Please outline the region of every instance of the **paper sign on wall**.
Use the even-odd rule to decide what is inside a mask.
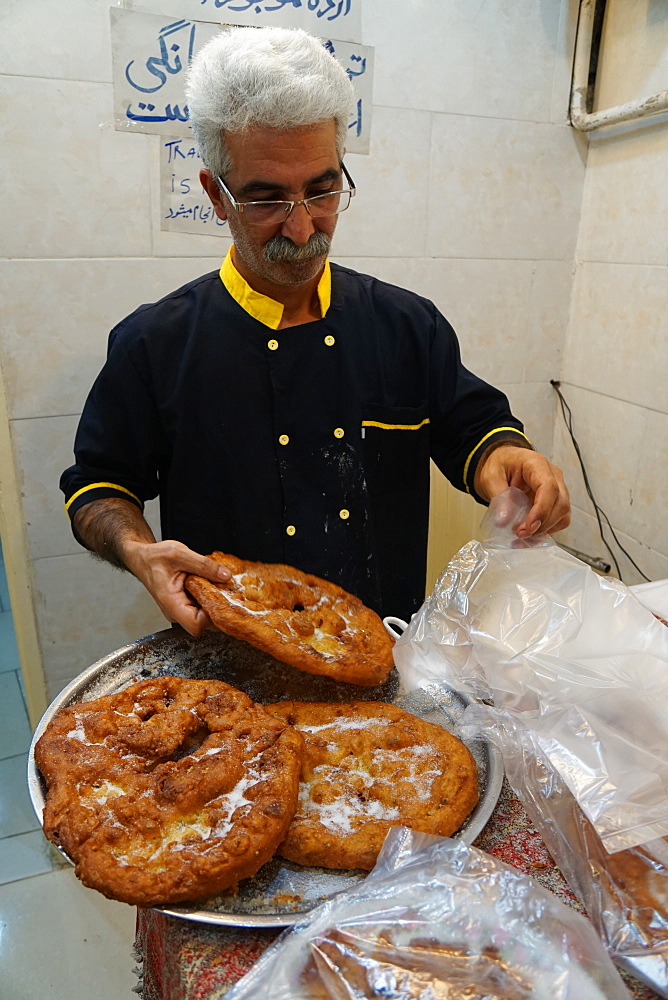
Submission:
[[[332,32],[338,38],[345,41],[358,41],[361,37],[361,0],[140,0],[139,5],[143,9],[174,18],[186,17],[199,21],[211,21],[242,25],[262,26],[300,27],[320,37]],[[129,1],[120,5],[124,7],[133,7]]]
[[[160,230],[230,237],[229,229],[226,222],[217,217],[208,196],[201,186],[198,174],[203,165],[192,138],[160,137]]]
[[[220,31],[220,25],[193,20],[177,19],[142,11],[111,8],[112,65],[113,69],[115,127],[119,130],[147,132],[192,139],[184,90],[185,74],[193,55],[211,38]],[[344,68],[354,87],[354,103],[351,109],[347,147],[349,152],[368,153],[369,145],[373,66],[373,48],[356,43],[323,38],[325,46]]]

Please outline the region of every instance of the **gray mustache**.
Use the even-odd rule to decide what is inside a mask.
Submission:
[[[283,262],[306,261],[318,257],[326,256],[329,252],[331,240],[323,231],[312,234],[306,244],[300,246],[285,236],[278,234],[268,240],[263,249],[263,254],[266,260],[273,262]]]

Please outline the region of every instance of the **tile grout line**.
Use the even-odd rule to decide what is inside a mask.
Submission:
[[[42,829],[39,825],[31,828],[26,829],[9,834],[0,837],[0,847],[10,841],[19,837],[23,837],[29,834],[38,833],[42,833]]]
[[[20,669],[14,671],[22,702],[29,731],[32,739],[32,727],[29,716],[22,680]]]
[[[25,749],[27,750],[15,754],[11,754],[7,756],[0,759],[0,765],[6,761],[15,760],[27,756],[29,748]]]

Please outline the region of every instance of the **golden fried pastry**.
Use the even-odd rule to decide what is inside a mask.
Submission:
[[[393,666],[392,641],[378,616],[358,599],[334,584],[286,565],[244,561],[232,555],[214,551],[209,557],[230,569],[233,575],[228,583],[215,584],[199,576],[187,576],[185,585],[220,630],[246,641],[280,660],[308,673],[329,676],[337,680],[364,686],[376,686],[386,680]]]
[[[390,704],[375,702],[354,702],[339,704],[286,701],[266,706],[267,710],[295,727],[305,738],[298,807],[286,837],[278,849],[279,855],[298,863],[329,868],[372,868],[390,826],[405,825],[419,831],[448,837],[458,829],[478,802],[477,769],[469,750],[447,730],[418,718]]]
[[[118,901],[144,906],[192,900],[218,893],[255,873],[269,859],[284,836],[296,807],[302,747],[300,735],[238,690],[221,681],[186,680],[170,676],[138,682],[120,693],[67,707],[56,715],[36,744],[35,759],[48,787],[43,823],[46,836],[63,849],[76,864],[76,873],[83,883]]]

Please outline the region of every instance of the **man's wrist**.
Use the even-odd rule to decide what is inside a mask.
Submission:
[[[476,472],[483,467],[485,462],[493,452],[503,447],[509,447],[520,448],[526,450],[535,450],[529,441],[523,438],[513,438],[498,440],[491,443],[488,448],[484,451],[479,461]]]
[[[155,544],[155,538],[145,538],[134,536],[126,537],[119,541],[118,550],[118,554],[121,560],[129,572],[141,579],[140,573],[142,567],[147,546]]]

